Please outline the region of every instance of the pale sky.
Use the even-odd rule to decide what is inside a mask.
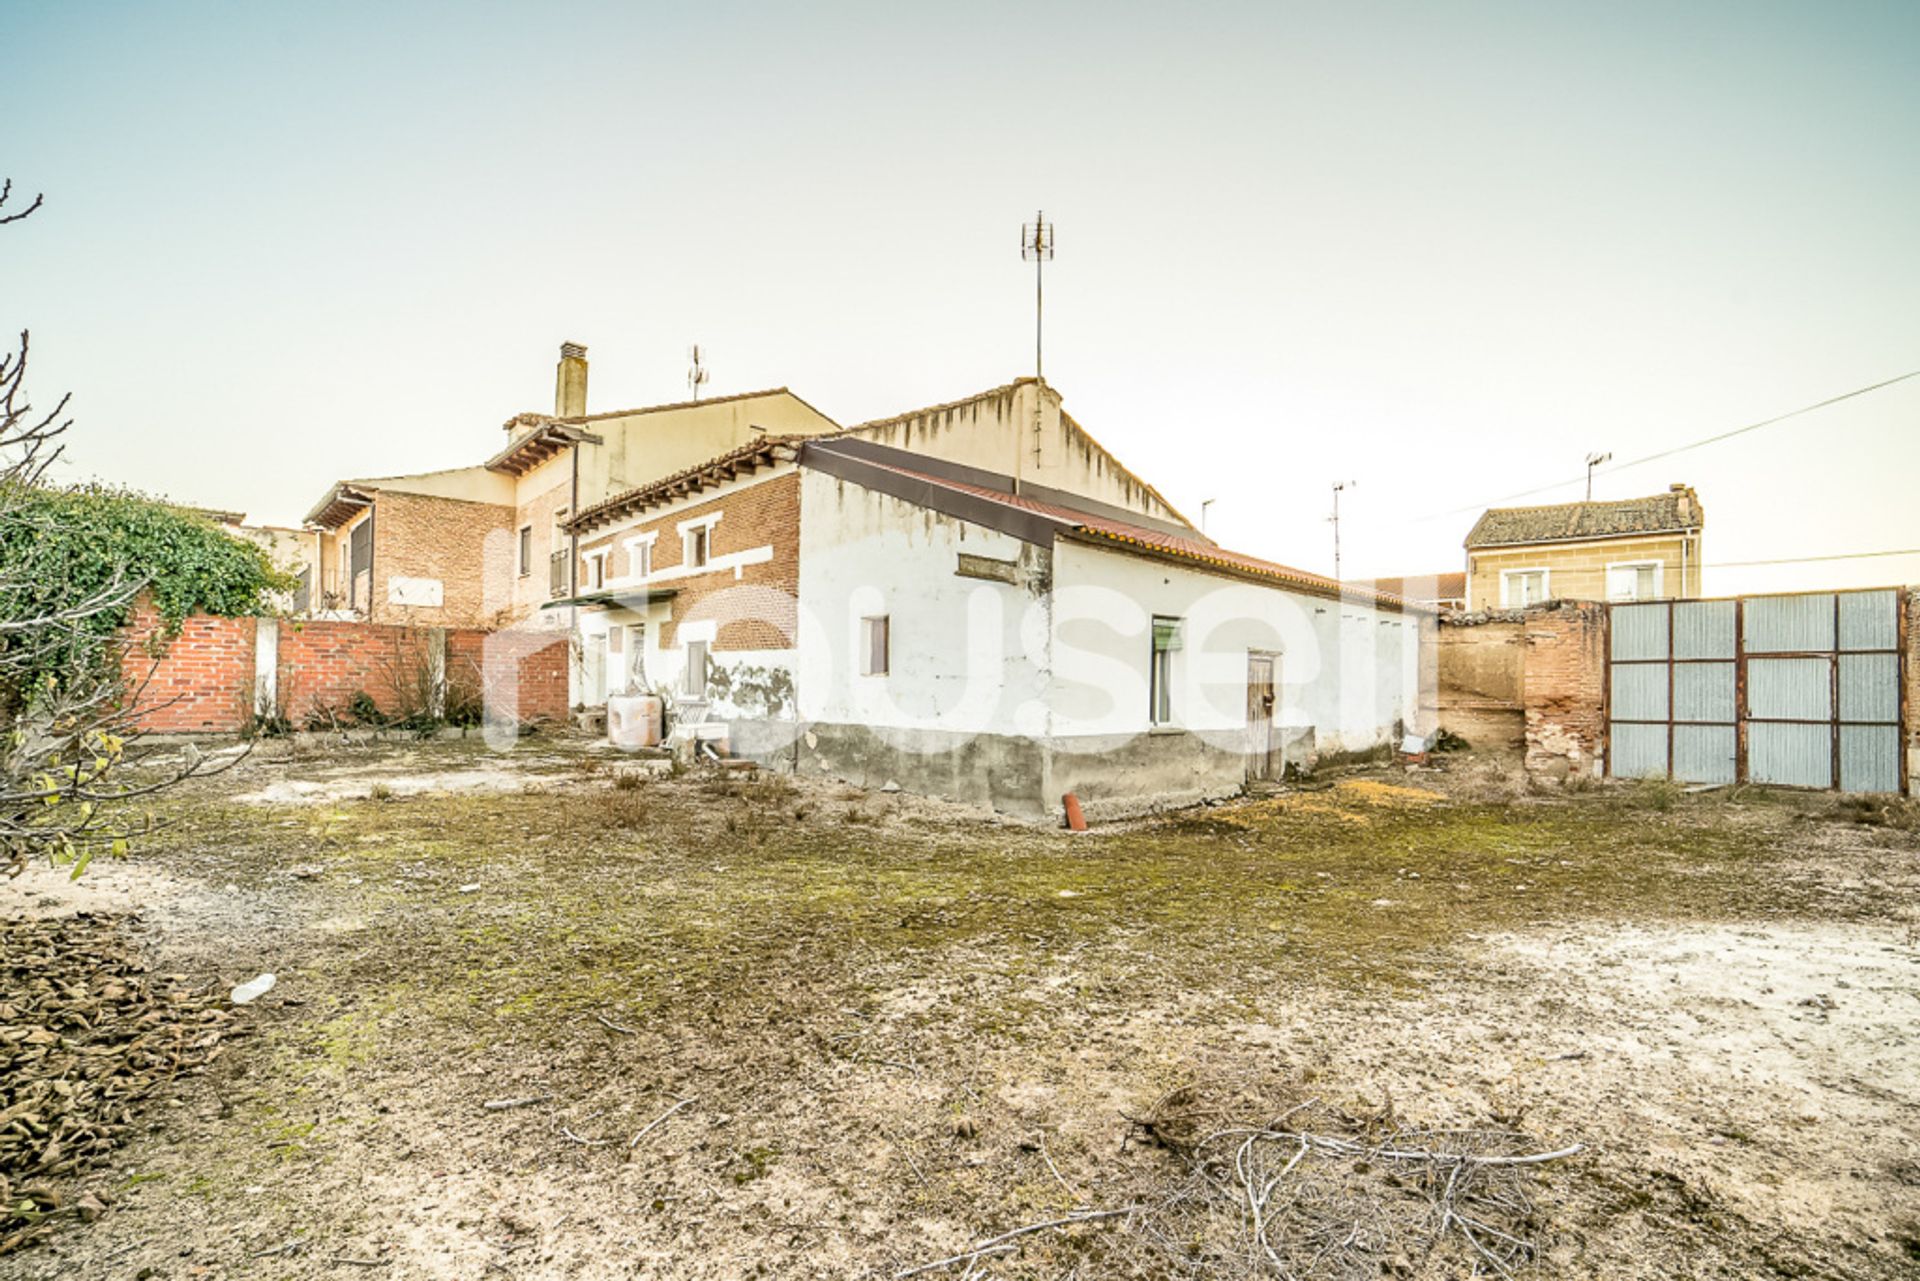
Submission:
[[[1468,507],[1577,475],[1591,449],[1630,459],[1920,368],[1920,3],[1127,5],[61,4],[0,0],[0,170],[46,207],[0,234],[0,328],[33,330],[35,399],[74,393],[73,472],[292,524],[334,479],[466,465],[490,454],[512,412],[550,409],[558,342],[589,345],[593,411],[684,399],[687,344],[709,349],[714,394],[785,384],[844,424],[958,397],[1032,371],[1032,270],[1018,258],[1018,226],[1044,205],[1060,249],[1047,277],[1047,374],[1079,421],[1192,517],[1212,497],[1209,532],[1231,547],[1329,571],[1329,484],[1348,479],[1342,537],[1348,576],[1461,568]],[[1599,475],[1596,497],[1624,497],[1690,481],[1703,496],[1709,592],[1920,581],[1920,556],[1753,569],[1711,568],[1732,561],[1920,547],[1920,379],[1845,405],[1658,463]],[[1578,498],[1577,483],[1525,501]]]

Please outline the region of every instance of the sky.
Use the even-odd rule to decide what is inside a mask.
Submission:
[[[335,479],[469,465],[491,454],[513,412],[550,409],[558,343],[589,345],[591,411],[684,400],[688,344],[703,344],[714,395],[785,385],[843,424],[957,398],[1033,371],[1033,268],[1019,260],[1019,227],[1043,207],[1059,244],[1046,278],[1045,374],[1076,418],[1136,472],[1227,545],[1321,572],[1332,569],[1331,485],[1343,480],[1341,539],[1346,576],[1458,570],[1472,516],[1489,502],[1573,500],[1590,451],[1631,461],[1920,368],[1920,6],[1912,3],[994,5],[0,3],[0,172],[46,205],[0,233],[0,329],[32,328],[35,401],[72,392],[71,476],[110,480],[272,523],[295,523]],[[1709,593],[1920,581],[1920,556],[1740,567],[1737,562],[1920,548],[1920,378],[1731,440],[1594,477],[1596,498],[1633,497],[1684,480],[1702,495]]]

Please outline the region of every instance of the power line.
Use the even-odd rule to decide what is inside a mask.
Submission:
[[[1812,556],[1725,562],[1704,562],[1702,568],[1753,567],[1876,558],[1910,556],[1920,556],[1920,548],[1914,548]]]
[[[1776,424],[1919,377],[1919,369],[1860,388],[1763,420],[1627,461],[1605,469],[1608,474],[1713,444]],[[1476,512],[1497,504],[1534,496],[1583,481],[1581,477],[1573,477],[1524,491],[1419,518],[1425,520]]]

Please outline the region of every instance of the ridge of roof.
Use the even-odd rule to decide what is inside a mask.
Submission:
[[[1362,598],[1397,608],[1419,608],[1391,593],[1362,587],[1186,537],[1079,510],[1060,503],[1045,502],[872,459],[862,459],[863,464],[1054,521],[1084,541],[1120,544],[1145,552],[1285,582],[1320,595],[1343,599]]]
[[[1022,376],[1011,381],[964,397],[854,424],[845,430],[855,432],[894,425],[912,419],[952,410],[997,396],[1005,395],[1020,386],[1037,382],[1034,376]]]
[[[1494,507],[1483,512],[1464,539],[1466,548],[1618,538],[1639,535],[1687,532],[1704,526],[1704,512],[1696,491],[1691,486],[1677,486],[1656,494],[1616,500],[1591,500],[1520,507]]]
[[[542,418],[559,425],[575,425],[615,418],[628,417],[780,395],[786,395],[801,400],[785,385],[772,388],[708,397],[697,400],[674,402],[580,415],[560,416],[532,413],[517,414],[508,419],[506,425],[533,418]],[[820,412],[809,404],[814,413]]]
[[[799,434],[767,434],[689,467],[610,496],[581,510],[564,524],[570,532],[597,526],[630,511],[643,509],[657,498],[676,490],[684,492],[698,491],[721,479],[715,473],[763,455],[770,457],[779,450],[822,437]]]

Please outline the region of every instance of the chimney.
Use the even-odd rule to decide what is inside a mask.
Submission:
[[[587,374],[586,346],[571,342],[563,342],[557,371],[554,416],[560,418],[572,418],[584,416],[586,412]]]
[[[1692,490],[1684,483],[1672,483],[1669,491],[1678,496],[1677,507],[1680,520],[1685,524],[1692,524],[1695,519]]]

